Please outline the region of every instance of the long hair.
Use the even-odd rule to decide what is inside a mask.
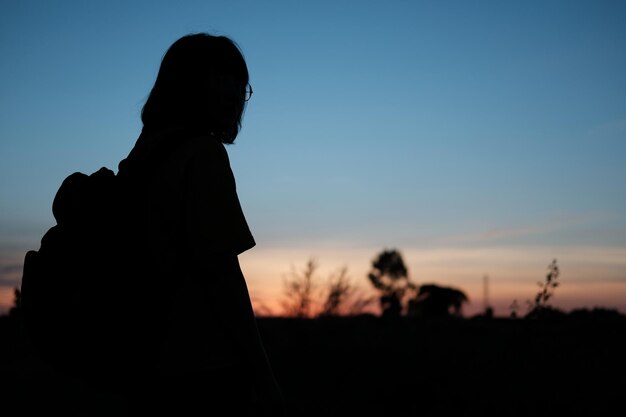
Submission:
[[[240,130],[245,102],[245,91],[249,81],[249,74],[245,60],[237,43],[224,36],[216,36],[205,33],[185,35],[173,43],[163,57],[155,83],[142,109],[141,118],[145,128],[149,130],[178,125],[184,125],[212,135],[224,143],[233,143]]]

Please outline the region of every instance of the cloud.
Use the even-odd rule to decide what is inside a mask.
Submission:
[[[456,235],[444,236],[436,240],[442,244],[457,243],[487,242],[504,239],[510,239],[534,235],[546,232],[547,228],[536,226],[534,227],[504,228],[493,228],[484,232],[472,234]]]
[[[593,213],[584,215],[568,214],[561,215],[547,220],[539,224],[514,227],[494,227],[485,231],[458,235],[453,235],[443,236],[435,239],[435,242],[441,244],[453,244],[486,243],[506,240],[513,241],[518,240],[525,237],[541,235],[558,231],[570,229],[574,227],[584,225],[601,220],[606,219],[608,215],[605,213]]]

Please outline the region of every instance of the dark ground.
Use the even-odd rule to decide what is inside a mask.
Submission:
[[[545,416],[601,416],[626,415],[626,319],[563,318],[553,320],[497,319],[420,320],[412,319],[390,320],[366,316],[352,318],[304,319],[260,318],[259,323],[270,357],[288,402],[289,416]],[[6,316],[0,318],[0,414],[4,417],[24,414],[35,405],[53,416],[55,410],[62,410],[64,415],[114,415],[115,400],[102,395],[89,395],[80,384],[61,378],[42,367],[24,344],[17,322]]]

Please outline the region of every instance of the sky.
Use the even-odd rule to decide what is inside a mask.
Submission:
[[[232,37],[241,48],[249,68],[254,94],[247,106],[240,135],[228,149],[240,199],[258,246],[239,256],[256,310],[279,315],[285,280],[310,259],[317,259],[319,285],[344,266],[353,284],[367,294],[373,290],[366,277],[374,257],[384,249],[400,250],[413,282],[454,286],[469,294],[466,316],[480,311],[487,302],[498,315],[508,315],[514,299],[521,307],[534,297],[554,258],[562,270],[552,305],[562,309],[605,307],[626,312],[626,33],[626,2],[617,1],[351,1],[333,0],[299,1],[20,1],[0,0],[0,287],[0,313],[12,305],[14,288],[19,286],[24,252],[39,247],[41,237],[53,223],[51,202],[64,177],[76,171],[90,173],[105,165],[114,170],[132,147],[141,130],[140,111],[154,81],[163,54],[172,42],[188,33],[205,32]]]

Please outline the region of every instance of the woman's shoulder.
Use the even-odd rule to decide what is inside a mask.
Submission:
[[[225,154],[226,152],[224,144],[216,138],[211,135],[207,134],[190,134],[185,138],[183,139],[184,143],[184,147],[190,152],[203,150],[209,152],[219,154]]]
[[[150,177],[155,173],[159,176],[167,175],[172,179],[181,177],[188,173],[193,173],[192,177],[203,177],[216,175],[222,177],[231,173],[230,162],[224,144],[209,134],[195,133],[180,129],[171,131],[149,132],[141,135],[128,157],[118,163],[118,173],[129,178],[143,178]]]
[[[219,177],[221,180],[228,179],[232,180],[233,175],[227,151],[224,144],[213,136],[206,134],[195,134],[191,135],[182,135],[174,140],[179,141],[178,145],[166,163],[164,167],[169,171],[179,172],[186,177],[188,181],[197,182],[206,182],[210,178],[214,180]]]
[[[195,134],[183,139],[183,142],[179,148],[178,155],[191,164],[229,165],[229,161],[228,154],[223,143],[217,139],[209,135],[201,135]]]

